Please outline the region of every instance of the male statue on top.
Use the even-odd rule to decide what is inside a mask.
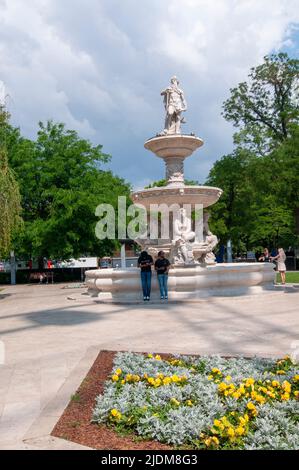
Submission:
[[[165,124],[165,128],[161,135],[174,134],[181,134],[181,123],[185,122],[183,117],[181,117],[181,113],[187,109],[187,105],[185,100],[183,91],[178,87],[179,83],[178,79],[175,76],[171,78],[171,85],[161,92],[161,94],[164,98],[164,104],[166,112]]]

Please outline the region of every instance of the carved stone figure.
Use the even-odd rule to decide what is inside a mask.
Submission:
[[[215,256],[213,252],[214,248],[218,245],[218,240],[217,236],[212,233],[209,228],[208,222],[210,217],[210,213],[204,213],[203,218],[203,233],[204,239],[205,251],[201,256],[198,261],[199,261],[207,265],[211,264],[215,264]]]
[[[195,238],[195,232],[192,231],[191,223],[191,219],[186,215],[186,210],[183,208],[181,208],[178,213],[173,225],[174,235],[172,245],[172,249],[171,253],[175,264],[180,264],[184,263],[187,264],[194,263],[194,258],[192,250],[192,243]]]
[[[170,81],[171,85],[161,92],[161,94],[164,98],[164,104],[166,112],[165,125],[164,132],[163,130],[162,135],[173,134],[181,134],[181,123],[185,122],[183,117],[181,117],[181,113],[187,109],[187,105],[185,100],[183,91],[178,87],[179,83],[177,77],[173,76]]]

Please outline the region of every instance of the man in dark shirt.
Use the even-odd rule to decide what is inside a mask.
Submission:
[[[143,293],[143,297],[144,301],[149,301],[150,299],[151,287],[151,277],[152,273],[151,271],[151,267],[153,264],[153,259],[146,251],[142,251],[139,258],[138,259],[138,267],[140,267],[141,271],[141,281]]]
[[[168,300],[168,272],[170,268],[170,264],[169,260],[165,258],[165,255],[163,251],[158,252],[158,257],[155,263],[155,269],[157,273],[160,291],[160,295],[162,300],[164,299]]]

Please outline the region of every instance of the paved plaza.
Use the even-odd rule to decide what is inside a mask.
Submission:
[[[85,295],[83,288],[65,288],[61,285],[23,285],[4,288],[0,293],[0,408],[0,448],[80,448],[76,445],[49,436],[51,429],[64,409],[71,395],[84,377],[100,350],[122,350],[202,354],[280,356],[291,352],[299,338],[299,289],[293,289],[252,296],[208,299],[190,303],[102,304]]]

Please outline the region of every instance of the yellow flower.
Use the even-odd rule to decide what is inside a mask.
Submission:
[[[275,387],[280,387],[280,382],[275,380],[272,381],[272,386]]]
[[[236,434],[240,436],[244,434],[245,432],[245,431],[244,427],[240,426],[238,426],[235,430]]]
[[[257,411],[255,405],[251,402],[250,401],[247,405],[247,409],[250,410],[250,411],[254,417],[255,416],[257,415]]]
[[[239,418],[240,423],[242,426],[246,425],[246,421],[247,422],[245,418],[241,416]]]
[[[121,384],[125,384],[125,380],[123,378],[121,381]]]
[[[115,375],[112,376],[112,380],[115,382],[117,382],[119,380],[119,376],[115,374]]]
[[[294,394],[294,395],[297,399],[299,396],[299,391],[295,391]]]
[[[283,370],[278,370],[277,369],[276,374],[280,375],[284,375],[287,373]]]
[[[293,378],[294,383],[295,382],[299,382],[299,375],[295,375]]]
[[[118,375],[120,375],[122,373],[122,369],[119,368],[114,372]]]
[[[232,438],[233,437],[235,436],[235,432],[233,428],[234,427],[230,427],[227,431],[228,436]]]
[[[187,400],[186,402],[187,406],[193,406],[193,402],[191,400]]]
[[[255,405],[251,402],[250,401],[247,405],[247,407],[250,411],[251,410],[255,409]]]
[[[219,427],[223,426],[220,420],[216,419],[214,421],[214,425],[218,427]]]
[[[290,398],[290,394],[286,392],[285,393],[281,395],[281,400],[286,401],[288,401]]]
[[[177,406],[181,405],[180,404],[180,402],[175,398],[171,398],[170,402],[174,405]]]
[[[218,390],[221,392],[225,391],[227,389],[228,385],[226,383],[222,382],[218,385]]]
[[[147,356],[149,358],[153,358],[153,355],[149,353]]]
[[[204,442],[207,447],[211,447],[209,446],[214,445],[218,446],[219,445],[219,441],[217,437],[215,436],[212,437],[206,438]]]
[[[163,384],[166,385],[170,384],[171,382],[171,378],[169,377],[165,377],[163,380]]]
[[[171,378],[171,380],[175,383],[180,381],[180,378],[176,375],[174,374]]]
[[[217,368],[213,368],[212,371],[213,374],[221,374],[220,370]]]
[[[213,375],[209,375],[208,378],[208,380],[212,380],[213,379]]]
[[[245,383],[246,387],[250,387],[249,386],[254,384],[255,382],[256,381],[252,378],[247,378]]]
[[[226,416],[223,416],[220,421],[222,422],[225,427],[230,427],[231,425],[229,421]]]
[[[155,359],[160,361],[161,360],[161,356],[160,355],[156,355],[155,358]]]
[[[232,394],[233,398],[237,399],[240,398],[241,395],[240,392],[237,391]]]
[[[290,393],[291,391],[291,384],[287,381],[285,380],[282,384],[282,388],[285,392]]]
[[[155,381],[155,387],[159,387],[162,383],[161,379],[159,378],[158,377]]]
[[[225,377],[225,380],[229,382],[232,380],[232,377],[229,375]]]
[[[122,416],[122,414],[116,409],[112,409],[110,413],[111,413],[111,414],[115,419],[120,420]]]
[[[259,395],[256,395],[256,396],[255,400],[259,403],[263,404],[267,401],[266,400],[263,396]]]

